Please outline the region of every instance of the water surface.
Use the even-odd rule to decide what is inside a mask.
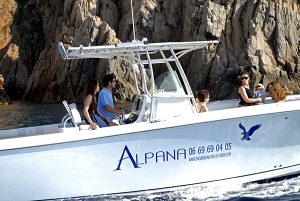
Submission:
[[[0,118],[0,130],[16,128],[43,125],[57,123],[61,122],[62,117],[67,113],[62,103],[58,104],[43,104],[33,103],[21,101],[14,101],[11,105],[0,105],[0,109],[1,113]]]

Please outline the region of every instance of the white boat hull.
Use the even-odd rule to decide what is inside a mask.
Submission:
[[[25,200],[48,199],[106,194],[134,193],[143,191],[158,190],[214,182],[248,182],[296,174],[300,172],[300,138],[299,101],[283,103],[216,111],[203,114],[197,114],[186,117],[177,117],[164,122],[150,123],[140,123],[99,129],[95,131],[80,131],[76,133],[62,133],[0,140],[0,200]],[[248,136],[251,140],[241,140],[244,136],[240,127],[240,122],[248,130],[255,125],[262,124],[252,135]]]

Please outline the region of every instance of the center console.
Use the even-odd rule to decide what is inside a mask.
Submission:
[[[120,121],[120,124],[130,124],[136,122],[142,122],[144,121],[143,115],[144,117],[145,113],[148,109],[148,107],[146,107],[147,103],[147,98],[145,94],[141,95],[137,95],[134,102],[131,113],[130,113],[128,117],[123,119],[124,120]]]

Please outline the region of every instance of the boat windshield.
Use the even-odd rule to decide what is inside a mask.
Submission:
[[[157,89],[156,92],[158,93],[163,92],[172,93],[183,92],[181,84],[180,84],[178,76],[176,72],[165,72],[161,74],[155,79],[155,85]]]
[[[185,89],[184,89],[182,84],[182,80],[179,73],[169,65],[168,66],[164,65],[161,65],[157,68],[155,68],[155,64],[153,69],[154,79],[154,83],[155,85],[154,90],[154,94],[172,94],[176,93],[176,95],[185,95],[187,94]],[[149,92],[151,93],[152,92],[152,88],[150,88]]]

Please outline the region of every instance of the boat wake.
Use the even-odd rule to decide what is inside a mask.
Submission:
[[[169,201],[173,200],[180,201],[225,201],[256,200],[299,200],[300,196],[300,176],[297,177],[280,181],[276,181],[268,183],[259,184],[255,183],[249,184],[245,186],[241,186],[240,184],[234,184],[223,186],[201,185],[180,190],[164,192],[160,193],[146,193],[137,195],[127,196],[93,196],[78,198],[72,198],[74,199],[67,198],[62,200],[67,201],[73,201],[77,200],[84,201],[115,201],[119,200],[126,201]]]
[[[285,198],[291,197],[295,200],[295,197],[300,197],[300,177],[296,177],[291,179],[274,182],[259,184],[255,183],[249,184],[245,186],[242,186],[238,184],[234,184],[226,186],[206,187],[192,187],[179,193],[186,199],[184,200],[207,200],[211,201],[226,200],[238,200],[242,199],[243,200],[248,198],[255,199],[263,199],[278,200],[276,199],[283,200],[288,200]]]

